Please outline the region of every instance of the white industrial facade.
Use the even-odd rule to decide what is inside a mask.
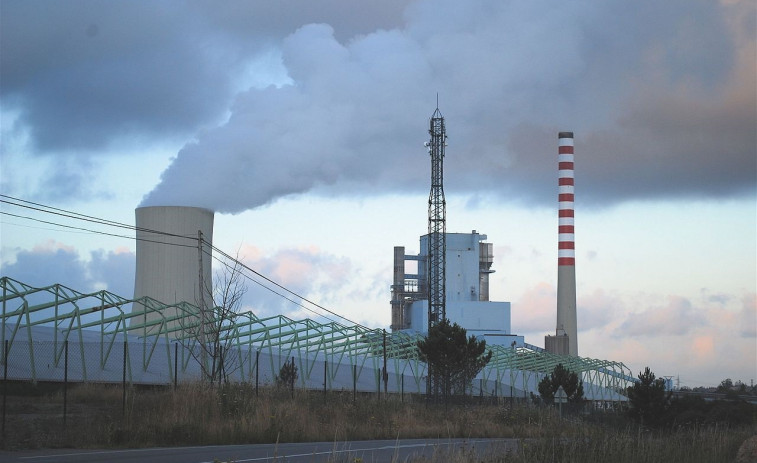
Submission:
[[[461,326],[470,334],[486,340],[488,345],[515,346],[522,347],[524,343],[523,336],[512,335],[510,320],[510,302],[497,302],[489,300],[489,275],[494,272],[491,268],[493,260],[493,244],[484,242],[488,237],[475,231],[468,233],[446,233],[446,270],[445,274],[446,296],[446,316],[448,320]],[[407,330],[422,333],[427,332],[428,322],[428,301],[425,289],[426,275],[425,265],[428,246],[428,234],[420,237],[420,253],[416,255],[405,255],[402,247],[395,247],[394,282],[392,289],[392,330],[397,331]],[[408,262],[417,262],[417,273],[406,273],[406,264]]]

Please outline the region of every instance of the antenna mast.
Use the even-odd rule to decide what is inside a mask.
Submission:
[[[429,133],[431,137],[427,145],[431,159],[431,188],[428,203],[428,250],[427,254],[428,262],[428,290],[429,294],[428,319],[428,330],[439,322],[446,318],[445,295],[445,285],[446,277],[445,272],[446,236],[446,204],[443,187],[443,161],[446,143],[446,133],[444,119],[438,107],[438,94],[437,96],[437,107],[430,120]]]

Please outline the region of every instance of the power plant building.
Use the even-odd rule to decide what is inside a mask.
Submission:
[[[489,301],[489,277],[493,271],[493,244],[485,242],[488,237],[474,230],[470,233],[446,233],[446,273],[445,277],[446,319],[466,329],[469,334],[485,340],[489,345],[514,346],[523,346],[524,338],[511,333],[510,314],[510,302]],[[416,255],[406,255],[404,246],[394,247],[394,272],[391,303],[392,309],[391,330],[396,331],[428,332],[427,254],[429,234],[420,237],[420,253]]]

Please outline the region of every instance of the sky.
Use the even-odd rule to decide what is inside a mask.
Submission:
[[[357,3],[345,0],[177,1],[1,1],[0,8],[0,188],[3,195],[133,225],[136,206],[185,205],[215,210],[214,244],[261,273],[337,313],[370,327],[389,328],[393,245],[417,254],[419,236],[427,232],[430,159],[423,143],[428,140],[428,122],[437,104],[445,118],[449,140],[443,167],[448,232],[483,232],[495,246],[490,299],[512,302],[512,330],[538,346],[555,329],[557,258],[557,132],[575,132],[578,341],[581,356],[624,362],[635,374],[647,367],[685,387],[716,385],[726,377],[749,384],[757,375],[757,10],[752,0],[638,0],[631,9],[621,1],[395,0]],[[105,289],[126,297],[133,296],[135,240],[67,228],[56,224],[96,229],[65,218],[1,203],[0,274],[34,285],[64,284],[81,291]],[[282,313],[295,318],[319,317],[252,284],[243,306],[261,316]]]

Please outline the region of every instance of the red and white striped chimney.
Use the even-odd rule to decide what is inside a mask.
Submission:
[[[559,168],[558,181],[559,190],[558,197],[559,202],[558,223],[558,273],[557,296],[557,324],[556,331],[558,335],[565,334],[569,337],[569,355],[578,355],[577,346],[576,284],[575,271],[575,244],[574,199],[574,137],[572,132],[559,132],[558,163]]]

